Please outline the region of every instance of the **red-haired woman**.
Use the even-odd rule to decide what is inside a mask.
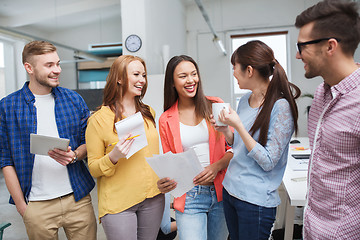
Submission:
[[[224,136],[220,133],[216,132],[210,123],[213,102],[222,102],[221,98],[209,97],[205,96],[202,89],[202,85],[197,64],[191,57],[182,55],[174,57],[168,62],[165,75],[164,96],[164,111],[159,120],[159,128],[162,145],[164,152],[170,151],[174,153],[185,151],[191,148],[194,149],[201,164],[206,169],[194,178],[195,187],[181,197],[174,200],[174,207],[176,211],[176,219],[179,237],[182,240],[192,239],[201,240],[218,240],[227,239],[228,233],[225,221],[222,202],[222,181],[224,177],[225,170],[232,156],[232,152],[226,152],[226,145]],[[159,189],[164,193],[168,192],[176,187],[176,182],[167,178],[159,180],[158,185]]]
[[[151,157],[159,152],[159,141],[154,119],[154,110],[141,102],[147,88],[146,68],[145,63],[140,57],[124,55],[116,59],[110,69],[104,91],[104,97],[102,107],[89,118],[86,134],[86,141],[88,152],[88,161],[90,173],[97,178],[99,217],[102,223],[107,239],[145,240],[156,239],[162,217],[164,206],[164,197],[157,187],[158,178],[146,161],[145,157]],[[125,157],[134,139],[126,140],[130,135],[123,138],[114,146],[108,145],[119,140],[114,126],[115,122],[133,115],[140,111],[143,118],[148,145],[127,159]]]

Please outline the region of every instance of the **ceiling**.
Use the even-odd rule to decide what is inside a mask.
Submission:
[[[61,31],[65,29],[78,27],[82,25],[89,24],[100,21],[120,15],[120,0],[30,0],[0,0],[0,26],[13,29],[20,29],[24,27],[29,27],[50,33],[52,32]]]
[[[32,37],[36,36],[36,32],[42,32],[42,36],[60,32],[67,30],[76,28],[94,23],[97,24],[102,21],[109,19],[117,18],[121,17],[121,0],[0,0],[0,32],[13,33],[17,36],[23,36]],[[82,57],[90,59],[97,59],[98,57],[75,48],[52,41],[55,45],[77,51],[82,54],[87,54]],[[194,0],[179,0],[186,6],[194,3]]]
[[[120,4],[121,0],[0,0],[0,27],[18,30],[24,28],[37,29],[49,33],[60,31],[71,28],[75,28],[80,26],[97,22],[118,16],[120,16],[121,12]],[[188,5],[194,2],[194,0],[180,0],[184,5]]]

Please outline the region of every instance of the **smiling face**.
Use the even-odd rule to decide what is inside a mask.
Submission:
[[[317,76],[322,76],[322,72],[327,68],[326,64],[324,65],[323,51],[322,49],[325,45],[327,41],[323,41],[316,44],[312,44],[303,46],[301,52],[301,56],[298,51],[295,58],[300,59],[304,62],[305,76],[307,78],[313,78]],[[312,22],[307,24],[300,28],[298,39],[298,43],[314,40],[311,36],[312,31],[314,23]]]
[[[194,64],[188,61],[181,61],[176,67],[174,71],[174,86],[177,92],[180,99],[183,98],[191,98],[195,97],[197,91],[199,79],[197,70]]]
[[[35,55],[31,57],[29,61],[24,63],[25,68],[28,73],[30,77],[30,82],[33,93],[42,93],[44,89],[46,92],[50,92],[52,88],[59,86],[59,76],[61,72],[60,61],[59,57],[56,51],[40,55]]]
[[[125,94],[126,95],[131,97],[140,96],[144,87],[146,83],[146,74],[144,65],[138,60],[134,60],[129,63],[127,67],[127,72],[128,86],[127,90]]]

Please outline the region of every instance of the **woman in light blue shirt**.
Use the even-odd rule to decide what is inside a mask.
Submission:
[[[215,127],[225,135],[227,142],[233,146],[234,155],[229,165],[223,184],[224,207],[226,220],[231,239],[268,239],[275,219],[276,207],[281,203],[277,190],[282,180],[287,161],[289,141],[297,125],[298,112],[295,99],[300,96],[300,89],[289,82],[283,69],[274,57],[273,50],[261,41],[251,41],[241,46],[233,53],[231,60],[234,70],[234,75],[241,89],[248,89],[252,91],[241,98],[236,112],[232,109],[227,112],[223,110],[218,118],[222,121],[235,129],[234,133],[227,127]]]

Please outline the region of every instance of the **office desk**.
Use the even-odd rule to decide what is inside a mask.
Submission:
[[[298,169],[302,169],[295,166],[303,160],[297,160],[290,155],[295,154],[309,154],[311,150],[294,150],[293,147],[300,147],[309,148],[309,138],[293,138],[292,140],[296,139],[301,142],[297,144],[290,144],[288,160],[287,166],[284,175],[283,180],[283,184],[288,196],[286,204],[285,221],[285,231],[284,240],[292,240],[293,232],[293,228],[295,213],[295,206],[305,206],[306,199],[307,185],[307,179],[306,181],[307,173],[307,166],[303,167],[303,170],[295,170]]]

